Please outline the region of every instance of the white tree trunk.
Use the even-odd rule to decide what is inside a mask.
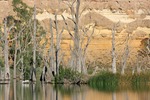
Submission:
[[[10,74],[9,61],[8,57],[9,53],[8,38],[7,40],[8,36],[7,25],[7,20],[5,17],[4,22],[4,54],[5,68],[5,79],[8,80],[10,79]]]
[[[23,61],[23,57],[22,55],[21,62],[21,74],[20,79],[22,79],[23,81],[24,77],[24,66]]]
[[[81,56],[80,58],[81,55],[79,54],[82,54],[80,45],[80,41],[79,28],[79,12],[80,4],[80,0],[76,0],[78,1],[75,3],[77,3],[76,7],[75,20],[75,24],[74,37],[74,43],[75,57],[75,65],[78,72],[81,73],[82,66],[81,65]]]
[[[51,36],[50,49],[50,62],[52,69],[52,70],[56,75],[56,71],[54,67],[54,53],[55,55],[54,50],[54,40],[52,39],[54,39],[52,25],[52,20],[50,18],[50,32]]]
[[[17,44],[17,39],[15,42],[15,48],[14,61],[14,74],[13,72],[14,76],[14,79],[16,79],[16,66],[17,54],[17,49],[18,51]],[[15,37],[16,39],[17,37],[17,33]]]
[[[115,75],[116,73],[116,57],[115,44],[115,30],[116,26],[115,25],[112,29],[112,71]]]
[[[35,73],[36,67],[36,6],[34,4],[34,28],[33,41],[33,65],[32,74],[32,78],[31,76],[32,81],[36,81],[36,77]]]
[[[125,71],[124,71],[126,67],[127,60],[129,55],[129,33],[127,39],[125,46],[125,55],[124,53],[123,58],[122,65],[121,74],[124,75]]]
[[[56,75],[59,75],[59,63],[58,65],[59,59],[59,53],[60,49],[59,51],[60,47],[59,33],[58,26],[57,16],[55,12],[55,21],[56,35],[56,48],[55,52],[56,56],[55,54],[56,58]]]

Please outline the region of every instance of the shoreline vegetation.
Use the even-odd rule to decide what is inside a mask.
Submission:
[[[139,90],[146,89],[146,90],[150,89],[150,73],[143,73],[137,74],[131,75],[133,74],[127,74],[123,75],[116,73],[118,74],[114,74],[110,72],[104,72],[100,73],[95,76],[91,77],[88,81],[88,85],[93,88],[99,90],[111,91],[115,91],[119,90],[117,91],[124,89]]]
[[[133,74],[128,74],[122,75],[118,73],[114,74],[112,72],[108,72],[104,71],[92,76],[88,75],[84,75],[71,70],[72,69],[64,68],[66,69],[61,68],[60,71],[59,76],[57,78],[57,82],[55,77],[54,80],[50,81],[41,81],[41,84],[51,84],[60,86],[63,85],[68,86],[72,85],[76,85],[80,86],[85,85],[89,86],[91,88],[95,89],[99,91],[103,91],[108,92],[124,90],[137,90],[135,91],[142,90],[149,90],[150,88],[150,73],[143,73],[137,74],[131,75]],[[36,82],[33,82],[29,80],[22,80],[18,78],[16,79],[12,79],[15,80],[22,81],[22,84],[36,84]],[[0,80],[0,84],[9,84],[10,82],[10,80]]]

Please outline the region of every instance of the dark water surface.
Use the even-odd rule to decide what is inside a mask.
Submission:
[[[0,100],[150,100],[150,91],[146,90],[138,91],[127,90],[123,90],[111,92],[102,91],[98,91],[89,87],[86,85],[80,85],[82,86],[74,85],[59,85],[55,86],[51,84],[42,84],[39,82],[38,82],[35,84],[22,84],[22,82],[20,81],[13,81],[9,83],[11,84],[1,84],[0,87]]]

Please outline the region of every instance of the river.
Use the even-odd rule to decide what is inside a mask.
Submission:
[[[38,82],[35,84],[23,84],[21,83],[23,82],[14,80],[15,81],[11,81],[10,84],[1,84],[0,87],[0,100],[150,100],[150,91],[148,90],[140,90],[142,91],[136,90],[125,90],[125,89],[117,91],[109,92],[111,91],[102,91],[94,89],[91,88],[86,85],[57,85],[57,86],[50,84],[42,84],[39,82]]]

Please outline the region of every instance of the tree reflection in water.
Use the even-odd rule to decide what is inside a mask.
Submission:
[[[10,92],[10,83],[6,84],[4,86],[5,89],[4,90],[4,100],[9,100]]]
[[[112,95],[112,100],[117,100],[116,97],[116,92],[113,92]]]
[[[36,100],[36,96],[35,85],[34,83],[31,83],[32,95],[32,100]]]
[[[149,97],[150,91],[148,90],[137,90],[139,91],[133,90],[128,90],[112,91],[108,91],[96,90],[91,88],[86,85],[80,85],[82,86],[66,84],[62,85],[57,85],[57,86],[53,84],[39,84],[38,82],[35,84],[22,84],[22,82],[14,80],[9,84],[0,84],[0,100],[101,100],[99,99],[104,100],[150,100],[150,95]]]
[[[14,87],[14,100],[16,100],[16,79],[14,79],[13,84],[14,84],[13,89]]]

